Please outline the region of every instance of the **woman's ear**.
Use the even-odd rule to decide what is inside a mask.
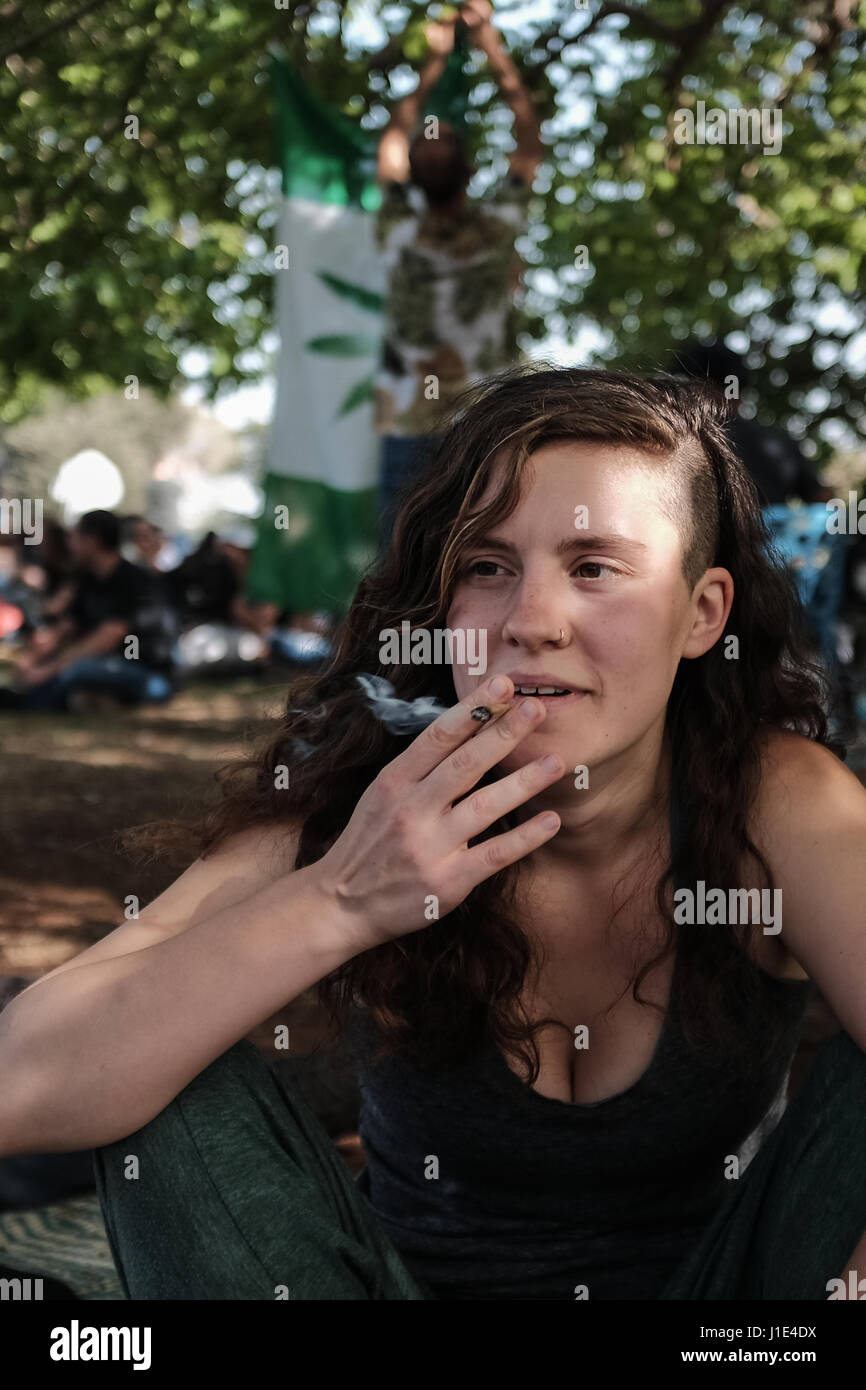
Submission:
[[[701,656],[715,644],[723,634],[733,601],[734,593],[734,581],[729,571],[719,566],[707,570],[695,586],[690,605],[691,621],[681,655],[690,659]]]

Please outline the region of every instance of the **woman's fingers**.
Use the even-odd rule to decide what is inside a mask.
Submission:
[[[545,811],[511,830],[492,838],[479,845],[465,851],[461,863],[461,888],[468,883],[463,896],[467,896],[472,889],[498,871],[531,853],[553,837],[560,829],[560,818],[555,812]]]
[[[530,697],[518,701],[508,712],[474,738],[466,741],[443,758],[424,780],[423,789],[435,804],[450,805],[470,791],[487,772],[513,751],[516,745],[540,724],[546,716],[546,711],[541,701]]]
[[[513,696],[513,683],[505,676],[505,694],[495,694],[490,689],[494,676],[462,700],[442,714],[417,736],[407,748],[390,762],[379,776],[395,786],[409,787],[422,781],[451,753],[465,743],[483,727],[472,716],[472,710],[478,707],[502,704]]]
[[[463,844],[476,837],[506,814],[540,793],[560,779],[565,770],[562,759],[549,753],[545,758],[536,759],[491,785],[485,785],[470,793],[453,808],[448,817],[449,833],[454,835],[455,844]]]
[[[424,907],[432,895],[442,916],[458,905],[477,882],[536,848],[559,829],[558,816],[549,828],[538,816],[514,831],[490,840],[487,856],[467,844],[504,813],[540,792],[565,770],[560,762],[549,770],[538,760],[492,787],[473,789],[480,778],[547,716],[542,702],[530,699],[509,708],[514,684],[505,676],[503,688],[494,688],[495,676],[436,719],[397,757],[387,764],[365,791],[341,835],[319,863],[319,870],[350,917],[373,945],[420,929],[429,923]],[[471,718],[473,709],[499,705],[505,712],[488,726]],[[464,793],[471,793],[464,808],[453,805]]]

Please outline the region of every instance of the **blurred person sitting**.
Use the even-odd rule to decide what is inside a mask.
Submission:
[[[222,535],[210,530],[197,548],[174,570],[164,577],[179,615],[182,631],[178,646],[180,662],[185,669],[208,669],[221,672],[263,662],[269,654],[269,634],[280,614],[277,605],[250,602],[244,595],[243,587],[249,565],[252,537],[240,527],[226,529]]]
[[[47,519],[43,523],[41,540],[34,545],[20,536],[0,535],[0,602],[3,606],[3,617],[0,621],[0,636],[16,635],[16,640],[20,640],[64,609],[71,596],[70,583],[71,564],[64,526],[55,520]]]
[[[27,622],[22,601],[25,592],[21,580],[18,542],[16,537],[0,533],[0,640],[10,639],[16,641]]]
[[[240,525],[225,529],[220,535],[211,530],[193,553],[166,578],[184,630],[178,646],[183,667],[223,672],[252,664],[261,665],[270,655],[301,664],[322,659],[330,650],[327,634],[330,619],[326,614],[297,615],[288,629],[278,625],[285,614],[276,603],[249,600],[244,591],[255,534],[252,528]]]
[[[27,548],[23,578],[42,594],[42,611],[61,611],[64,604],[63,596],[67,593],[72,578],[73,566],[66,527],[53,517],[44,520],[42,539],[37,546]]]
[[[252,604],[243,596],[243,583],[249,566],[251,538],[239,528],[230,528],[219,534],[210,530],[195,550],[167,575],[167,581],[185,631],[203,622],[240,626],[256,633],[267,631],[278,611],[275,605]]]
[[[154,574],[161,574],[175,569],[181,561],[181,553],[176,543],[167,538],[162,528],[142,515],[133,514],[123,518],[121,554],[131,563]]]
[[[69,549],[76,571],[65,606],[52,627],[39,627],[16,669],[15,689],[5,692],[4,704],[35,710],[71,709],[81,713],[98,706],[167,700],[173,692],[171,677],[174,635],[170,619],[144,571],[126,561],[120,554],[120,524],[114,513],[98,510],[84,514],[69,534]]]
[[[27,606],[29,626],[33,627],[62,613],[70,601],[73,587],[73,561],[70,553],[66,528],[57,519],[45,519],[42,538],[37,546],[22,545],[20,557],[20,580],[26,588],[30,601]]]

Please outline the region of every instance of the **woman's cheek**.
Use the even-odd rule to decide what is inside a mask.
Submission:
[[[454,601],[445,619],[445,625],[450,632],[460,631],[466,634],[466,651],[476,656],[463,667],[453,666],[453,678],[460,699],[481,680],[486,678],[491,652],[491,636],[496,630],[496,620],[492,613],[480,610],[478,603],[469,601]],[[467,673],[466,667],[471,665],[472,671]],[[479,665],[484,668],[479,673]]]
[[[615,720],[643,722],[645,718],[654,718],[667,703],[672,682],[667,634],[662,625],[647,620],[642,624],[630,624],[611,633],[598,656],[598,670],[602,673],[604,693],[609,697],[608,709]]]
[[[635,675],[643,681],[652,676],[653,672],[665,665],[664,658],[670,643],[669,624],[662,613],[647,609],[633,603],[624,603],[620,609],[608,609],[602,629],[595,630],[595,643],[604,651],[604,661],[609,669],[616,669],[622,676]]]
[[[485,613],[485,605],[480,604],[469,597],[455,599],[446,617],[446,625],[449,629],[475,627],[486,627],[492,624],[492,617],[489,613]]]

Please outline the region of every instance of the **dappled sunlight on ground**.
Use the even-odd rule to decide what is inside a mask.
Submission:
[[[3,874],[0,878],[0,955],[4,971],[24,974],[54,968],[98,940],[123,919],[123,908],[120,898],[106,891],[59,882],[37,883]]]
[[[0,893],[0,972],[34,976],[73,957],[124,919],[124,899],[132,893],[144,905],[173,880],[189,860],[142,865],[117,843],[118,833],[155,819],[197,816],[216,791],[215,773],[244,754],[278,718],[286,699],[286,684],[265,683],[248,678],[228,684],[202,684],[187,689],[168,705],[94,716],[0,714],[0,769],[4,790],[0,812],[0,839],[4,848]]]

